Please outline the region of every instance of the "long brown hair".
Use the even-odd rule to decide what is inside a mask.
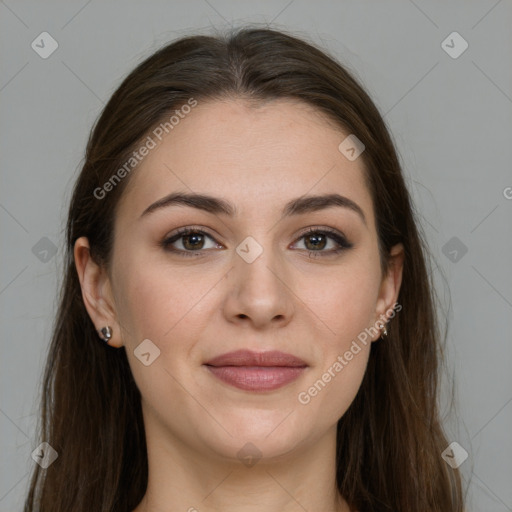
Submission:
[[[67,219],[65,267],[59,306],[45,368],[38,428],[41,442],[46,441],[58,452],[58,458],[46,470],[35,464],[24,512],[130,512],[139,504],[147,488],[148,466],[140,393],[132,376],[125,351],[102,344],[84,305],[73,256],[74,241],[81,236],[88,237],[93,259],[109,268],[116,206],[131,175],[124,177],[100,200],[93,194],[120,169],[152,129],[193,98],[197,101],[224,98],[244,98],[256,102],[284,98],[300,99],[323,113],[347,133],[354,134],[364,143],[365,176],[374,204],[382,269],[387,270],[389,249],[400,242],[405,250],[403,277],[398,302],[403,308],[390,323],[387,341],[372,344],[367,370],[358,394],[338,424],[337,475],[338,490],[351,506],[358,511],[431,512],[462,512],[463,502],[460,473],[445,464],[440,454],[448,445],[441,425],[437,402],[439,354],[442,343],[436,311],[436,296],[427,267],[427,247],[421,235],[394,145],[384,122],[375,105],[356,79],[333,58],[307,41],[281,31],[246,27],[225,34],[186,36],[162,48],[138,65],[123,81],[105,107],[89,137],[84,163],[74,188]]]

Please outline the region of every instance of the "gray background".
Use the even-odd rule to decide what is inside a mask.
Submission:
[[[21,510],[31,466],[40,383],[54,314],[63,253],[63,230],[66,209],[91,125],[122,78],[144,57],[166,42],[191,33],[209,33],[212,26],[219,28],[246,23],[271,24],[272,28],[291,30],[332,52],[361,80],[384,115],[392,132],[433,258],[433,272],[448,320],[447,362],[443,377],[443,412],[451,441],[457,441],[470,455],[460,467],[466,477],[470,511],[501,512],[512,510],[512,269],[512,168],[512,1],[315,1],[252,1],[194,0],[189,2],[79,1],[46,2],[5,0],[0,2],[1,102],[0,130],[1,180],[0,199],[1,259],[0,269],[1,347],[0,445],[1,455],[0,512]],[[58,42],[58,49],[45,60],[30,45],[45,30]],[[470,44],[458,58],[452,58],[440,44],[455,30]],[[456,410],[447,415],[451,381],[455,382]],[[457,50],[460,42],[449,43]]]

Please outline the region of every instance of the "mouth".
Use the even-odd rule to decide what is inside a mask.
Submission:
[[[295,380],[305,371],[308,366],[303,360],[290,354],[277,351],[261,352],[260,353],[247,350],[239,350],[215,357],[204,364],[212,375],[224,382],[240,389],[250,391],[269,391],[277,389]]]

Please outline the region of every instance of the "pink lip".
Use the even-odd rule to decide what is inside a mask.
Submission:
[[[246,350],[240,350],[217,356],[204,364],[212,374],[221,380],[240,389],[255,391],[264,391],[277,389],[298,378],[308,365],[302,360],[290,354],[277,351],[272,351],[259,353]]]

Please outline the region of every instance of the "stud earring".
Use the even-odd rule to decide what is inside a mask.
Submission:
[[[106,343],[108,344],[112,336],[112,329],[109,325],[104,327],[98,331],[100,339]]]
[[[385,326],[384,324],[381,330],[381,339],[382,337],[386,337],[388,336],[388,332],[386,328],[386,324]]]

